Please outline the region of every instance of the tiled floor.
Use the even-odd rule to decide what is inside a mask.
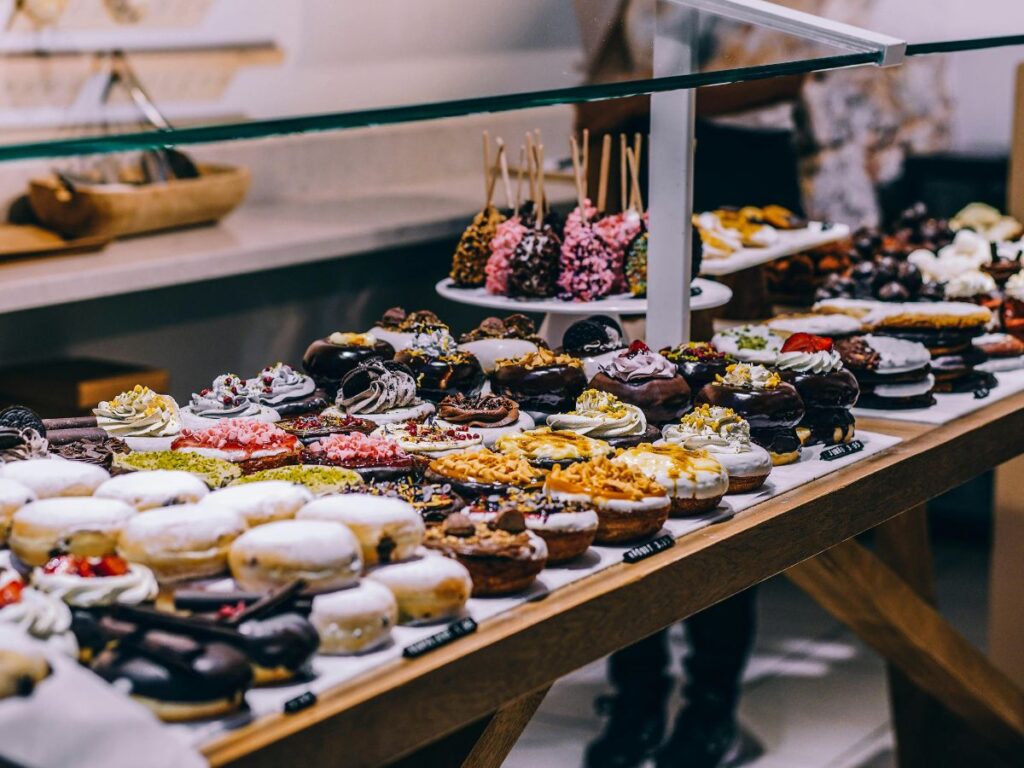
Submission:
[[[752,768],[893,768],[892,733],[889,726],[884,665],[871,651],[782,576],[762,585],[759,600],[759,631],[755,652],[746,674],[741,723],[763,744],[765,755],[748,764]],[[603,661],[582,669],[556,684],[505,764],[506,768],[580,767],[585,744],[600,731],[602,720],[594,714],[593,699],[607,690]],[[938,542],[935,549],[940,610],[972,641],[983,646],[985,637],[988,551],[984,545]],[[685,646],[682,631],[673,631],[672,640],[680,654]]]

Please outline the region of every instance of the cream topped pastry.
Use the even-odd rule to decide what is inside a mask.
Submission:
[[[775,366],[782,371],[790,371],[802,373],[822,374],[840,370],[844,367],[840,354],[833,348],[828,349],[803,349],[780,352]]]
[[[722,464],[706,450],[689,450],[677,445],[660,445],[643,444],[620,452],[611,461],[626,465],[642,473],[666,489],[671,499],[671,513],[678,515],[698,514],[708,512],[716,508],[729,486],[729,476]]]
[[[767,325],[743,325],[718,332],[712,337],[711,344],[718,350],[729,355],[742,362],[770,365],[775,363],[783,342],[782,338],[776,334]]]
[[[991,275],[979,270],[971,270],[960,274],[950,279],[944,286],[944,295],[947,300],[971,300],[988,298],[998,289],[995,280]]]
[[[396,362],[373,359],[357,366],[343,378],[338,389],[334,408],[328,409],[327,413],[336,412],[344,415],[357,416],[379,424],[425,418],[434,412],[434,405],[418,397],[415,378],[407,367]]]
[[[30,427],[24,428],[2,426],[0,430],[0,463],[42,458],[49,456],[49,442],[35,429]]]
[[[730,408],[704,404],[682,417],[678,424],[667,425],[663,430],[663,443],[679,445],[689,450],[704,450],[713,456],[727,471],[729,478],[728,493],[740,493],[752,491],[764,484],[772,468],[772,460],[767,451],[751,441],[749,423]]]
[[[197,454],[208,457],[239,463],[243,472],[254,471],[296,462],[302,445],[296,437],[271,424],[248,419],[226,419],[215,422],[212,426],[200,430],[183,429],[181,435],[172,442],[171,450]]]
[[[1024,272],[1020,272],[1011,276],[1007,281],[1004,287],[1004,292],[1007,297],[1024,302]]]
[[[602,366],[601,370],[610,377],[623,381],[630,381],[655,378],[671,378],[677,375],[677,370],[675,365],[662,355],[645,347],[631,353],[627,351],[612,358],[609,362]]]
[[[691,389],[675,364],[662,355],[651,350],[643,341],[634,340],[627,349],[602,365],[600,371],[588,382],[590,388],[613,394],[621,401],[636,406],[642,410],[648,423],[654,425],[674,421],[689,409],[691,400]]]
[[[157,581],[152,572],[144,566],[128,562],[117,556],[85,557],[77,555],[59,555],[32,572],[32,583],[35,588],[59,598],[69,605],[82,608],[108,606],[116,603],[132,605],[153,600],[158,592]]]
[[[148,387],[137,385],[132,389],[124,392],[109,401],[101,401],[93,411],[97,419],[97,426],[105,430],[110,435],[124,439],[134,448],[132,441],[142,438],[156,438],[156,442],[165,442],[179,433],[182,427],[178,405],[172,397],[156,393]]]
[[[478,447],[483,443],[480,434],[463,425],[453,425],[449,426],[411,421],[381,425],[372,435],[394,440],[407,452],[433,458]]]
[[[526,458],[530,463],[543,467],[550,467],[556,464],[583,461],[609,454],[613,449],[608,443],[576,432],[566,431],[555,431],[548,427],[541,427],[524,433],[504,436],[495,443],[495,450],[508,455]]]
[[[611,442],[613,445],[622,444],[622,439],[642,439],[648,431],[647,421],[642,410],[638,407],[621,401],[610,393],[587,388],[577,399],[575,409],[566,413],[549,415],[546,422],[550,428],[557,431],[570,431]],[[612,441],[618,439],[617,443]]]
[[[71,631],[72,616],[67,604],[57,598],[26,585],[17,572],[6,567],[6,563],[0,563],[0,626],[15,627],[29,635],[74,658],[78,657],[78,646],[74,635]]]
[[[323,407],[324,400],[314,397],[316,385],[312,378],[295,370],[291,366],[281,362],[277,362],[264,368],[259,374],[246,382],[249,396],[253,401],[276,410],[282,415],[312,410],[317,407]]]
[[[215,377],[211,386],[193,394],[190,404],[181,409],[182,421],[186,427],[197,428],[208,426],[213,422],[225,419],[252,419],[262,421],[276,421],[281,417],[273,409],[262,406],[252,398],[247,381],[235,374],[229,373]]]

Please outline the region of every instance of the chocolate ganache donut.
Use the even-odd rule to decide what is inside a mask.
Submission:
[[[459,393],[469,396],[478,394],[482,388],[486,378],[480,363],[474,355],[458,348],[447,327],[443,325],[424,325],[418,327],[409,347],[396,354],[395,360],[407,366],[415,378],[418,393],[421,397],[434,403],[439,402],[451,394]]]
[[[568,355],[558,354],[541,347],[537,352],[514,359],[499,360],[491,376],[492,391],[498,395],[510,398],[518,403],[521,409],[531,414],[545,415],[571,410],[577,398],[587,385],[582,361]]]
[[[728,367],[725,375],[706,385],[696,394],[695,405],[705,404],[732,409],[750,424],[751,440],[771,453],[773,465],[789,464],[799,460],[801,442],[794,428],[804,416],[804,404],[794,386],[783,381],[777,373],[771,372],[763,366],[740,363]]]
[[[643,412],[649,424],[657,426],[676,421],[691,407],[691,389],[674,364],[661,355],[652,351],[641,341],[634,341],[626,351],[616,356],[602,368],[590,381],[588,387],[613,394],[622,401],[639,407]]]
[[[732,356],[716,350],[712,345],[706,342],[691,342],[675,347],[661,350],[661,354],[675,364],[694,393],[705,385],[716,380],[717,376],[724,375],[728,366],[737,362]]]
[[[805,415],[798,426],[797,431],[804,443],[831,445],[850,442],[855,434],[854,418],[850,411],[859,396],[859,387],[856,377],[844,367],[840,352],[835,349],[831,339],[804,333],[795,333],[786,340],[780,352],[776,365],[783,380],[794,385],[805,405]]]
[[[323,339],[319,339],[310,344],[303,356],[303,368],[313,379],[316,384],[326,392],[329,397],[334,397],[342,379],[360,363],[376,357],[388,360],[394,357],[395,351],[391,344],[376,337],[369,333],[352,333],[336,332]]]

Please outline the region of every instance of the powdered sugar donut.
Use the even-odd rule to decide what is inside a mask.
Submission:
[[[214,576],[227,571],[227,555],[230,545],[247,529],[244,520],[232,510],[211,505],[186,504],[155,510],[136,516],[123,528],[118,543],[119,554],[127,560],[149,566],[161,583]]]
[[[344,524],[355,534],[361,545],[363,562],[367,566],[404,560],[412,555],[422,542],[425,528],[422,518],[412,505],[401,499],[392,497],[356,493],[316,499],[305,506],[295,516],[301,520],[328,520]]]
[[[89,498],[50,498],[31,502],[14,513],[9,540],[10,549],[25,563],[34,566],[44,565],[53,550],[86,556],[100,556],[113,553],[121,530],[137,513],[134,508],[118,500]]]
[[[63,496],[90,496],[102,483],[110,478],[110,473],[98,466],[81,462],[44,458],[5,463],[0,468],[0,477],[14,480],[32,489],[39,499]]]
[[[359,542],[353,533],[341,523],[319,520],[284,520],[250,529],[232,544],[228,558],[232,575],[243,590],[266,591],[299,580],[305,583],[306,591],[312,593],[327,592],[349,586],[357,582],[362,566]]]
[[[27,486],[14,480],[0,478],[0,547],[6,545],[13,515],[19,509],[28,503],[37,500],[37,494]]]
[[[209,488],[200,478],[188,472],[177,470],[151,470],[130,473],[111,478],[100,485],[94,493],[94,497],[116,499],[127,503],[141,511],[178,504],[196,503],[209,493]]]
[[[422,623],[438,621],[455,617],[461,613],[470,595],[472,588],[472,579],[468,570],[455,560],[437,554],[427,554],[404,562],[376,568],[366,577],[390,589],[398,604],[400,623]]]
[[[313,494],[304,486],[280,480],[268,480],[233,486],[215,491],[204,498],[204,503],[215,504],[229,508],[241,515],[250,527],[261,525],[279,520],[290,519],[294,517],[297,511],[314,498]]]
[[[372,581],[365,580],[357,586],[327,594],[318,595],[313,600],[309,618],[320,636],[319,653],[331,655],[349,655],[374,649],[386,643],[390,638],[391,628],[398,622],[398,605],[392,592],[383,585]]]

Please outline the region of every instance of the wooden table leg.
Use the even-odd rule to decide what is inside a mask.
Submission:
[[[499,768],[513,748],[551,687],[547,686],[510,702],[491,714],[443,738],[392,764],[390,768],[421,768],[425,766],[461,766],[465,768]]]
[[[1020,685],[1024,686],[1024,593],[1021,589],[1020,578],[1021,553],[1024,549],[1024,455],[998,467],[995,471],[994,527],[993,548],[990,575],[988,648],[992,661]]]
[[[965,722],[980,739],[1008,765],[1020,765],[1024,750],[1024,692],[990,663],[986,657],[962,637],[923,599],[884,563],[854,540],[848,540],[817,556],[787,570],[787,576],[899,670],[916,687],[928,693]],[[930,730],[916,735],[920,739],[928,739]]]

